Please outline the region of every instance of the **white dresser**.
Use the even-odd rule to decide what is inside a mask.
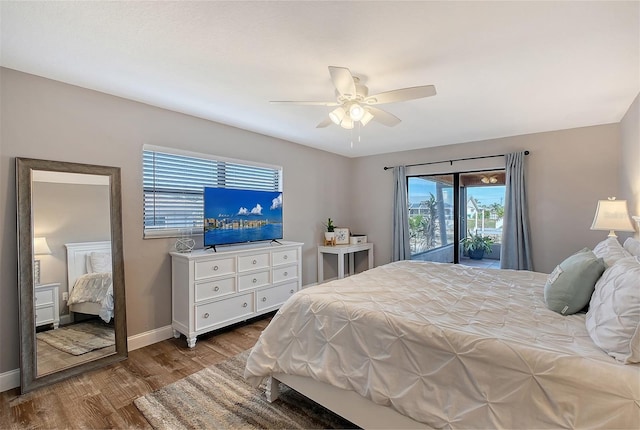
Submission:
[[[301,269],[302,255],[302,243],[281,241],[281,244],[251,244],[227,247],[216,252],[209,250],[201,250],[188,253],[171,252],[172,262],[172,323],[173,333],[176,338],[182,333],[186,336],[188,347],[194,347],[198,335],[278,309],[287,299],[302,287]]]
[[[34,292],[35,320],[36,327],[48,324],[53,324],[54,329],[58,328],[60,319],[59,314],[59,298],[58,298],[60,283],[51,283],[47,284],[36,285]]]

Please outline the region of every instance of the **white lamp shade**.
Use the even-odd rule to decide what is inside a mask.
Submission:
[[[52,254],[51,250],[49,247],[45,237],[38,237],[34,238],[34,255],[47,255]]]
[[[626,200],[599,200],[593,222],[590,230],[609,230],[610,232],[609,236],[615,236],[614,230],[623,231],[634,231],[634,228],[630,220]]]
[[[369,111],[365,110],[365,112],[361,120],[360,121],[362,125],[363,126],[367,125],[371,120],[374,117]]]
[[[342,127],[346,129],[353,129],[354,127],[354,122],[350,117],[346,116],[345,116],[340,124],[341,126]]]
[[[337,125],[340,125],[341,121],[342,121],[346,114],[346,111],[341,107],[336,108],[336,109],[329,113],[329,116],[332,122],[333,122]]]

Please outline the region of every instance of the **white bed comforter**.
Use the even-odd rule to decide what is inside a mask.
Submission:
[[[433,427],[514,428],[558,428],[563,427],[640,428],[640,365],[621,365],[591,342],[585,327],[584,314],[562,316],[547,309],[543,300],[543,288],[547,275],[535,272],[470,268],[458,265],[403,261],[382,266],[348,278],[308,288],[297,293],[286,302],[260,337],[248,359],[245,376],[254,386],[273,372],[305,376],[348,390],[353,390],[379,404],[393,407],[401,413]]]
[[[68,305],[91,302],[100,304],[100,308],[99,315],[101,319],[108,323],[114,315],[114,305],[112,275],[109,271],[82,275],[75,281],[74,286],[69,297]]]

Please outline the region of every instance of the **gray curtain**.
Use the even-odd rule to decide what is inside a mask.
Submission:
[[[530,230],[528,218],[528,211],[525,186],[525,156],[524,152],[505,154],[506,162],[506,182],[504,216],[501,251],[501,269],[533,270],[530,243]]]
[[[406,176],[406,166],[396,166],[394,169],[394,206],[393,219],[392,242],[392,261],[407,260],[411,255],[410,251],[409,232],[408,209],[407,187]]]

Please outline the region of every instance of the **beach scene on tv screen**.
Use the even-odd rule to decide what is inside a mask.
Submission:
[[[283,238],[282,217],[282,193],[273,191],[262,191],[216,188],[204,188],[204,245],[207,246],[278,239]]]

